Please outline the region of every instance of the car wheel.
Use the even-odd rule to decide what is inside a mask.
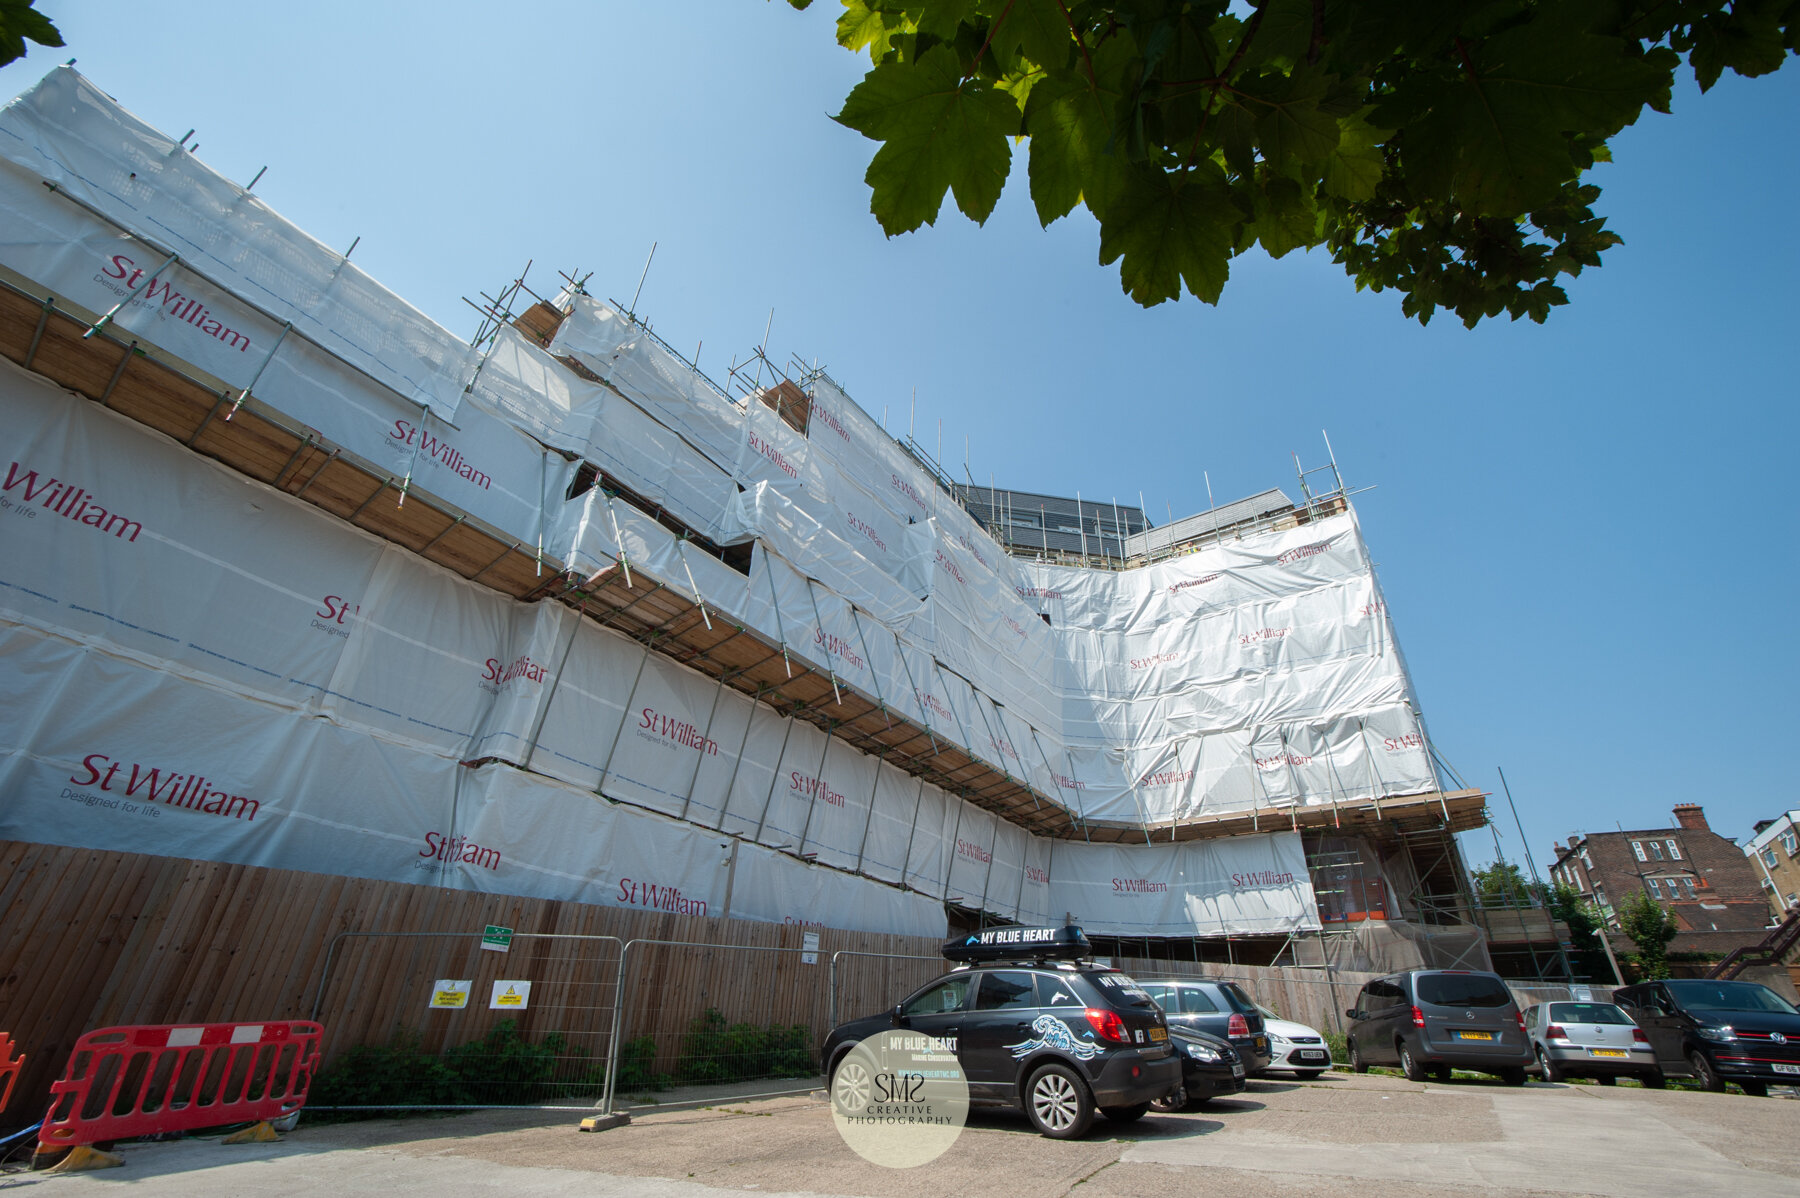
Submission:
[[[1294,1070],[1294,1076],[1297,1080],[1306,1081],[1316,1080],[1326,1071],[1321,1069]]]
[[[1160,1113],[1178,1113],[1192,1109],[1199,1104],[1191,1099],[1184,1085],[1177,1088],[1173,1093],[1152,1101],[1151,1107]]]
[[[1028,1115],[1041,1134],[1053,1139],[1073,1139],[1085,1134],[1091,1126],[1095,1112],[1093,1101],[1084,1082],[1070,1067],[1051,1062],[1033,1074],[1026,1087],[1026,1109]]]
[[[1527,1079],[1526,1069],[1520,1065],[1501,1070],[1498,1075],[1501,1081],[1508,1086],[1523,1086]]]
[[[1351,1040],[1348,1045],[1348,1050],[1351,1068],[1354,1073],[1363,1074],[1368,1073],[1369,1065],[1363,1058],[1356,1040]]]
[[[1737,1083],[1746,1095],[1759,1098],[1767,1096],[1767,1083],[1759,1080],[1748,1080]]]
[[[1551,1083],[1558,1083],[1564,1080],[1565,1076],[1558,1064],[1548,1056],[1544,1048],[1540,1045],[1536,1050],[1537,1061],[1540,1073],[1544,1080]]]
[[[1695,1076],[1703,1089],[1712,1092],[1724,1092],[1725,1084],[1703,1052],[1694,1049],[1688,1055],[1689,1062]]]
[[[866,1063],[855,1057],[853,1053],[845,1053],[839,1060],[833,1069],[830,1088],[835,1109],[845,1115],[862,1114],[871,1099],[873,1076]]]
[[[1398,1047],[1400,1064],[1403,1072],[1408,1080],[1416,1082],[1423,1082],[1428,1080],[1429,1074],[1427,1068],[1414,1055],[1410,1047],[1402,1041]]]
[[[1110,1121],[1121,1123],[1130,1123],[1142,1118],[1150,1108],[1150,1103],[1146,1102],[1124,1106],[1114,1106],[1100,1108],[1102,1114]]]

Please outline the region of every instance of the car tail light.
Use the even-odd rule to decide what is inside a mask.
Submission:
[[[1515,1019],[1522,1035],[1526,1034],[1527,1030],[1522,1012],[1515,1010]]]
[[[1425,1027],[1425,1019],[1422,1010],[1416,1005],[1411,1008],[1411,1018],[1413,1026],[1421,1028]]]
[[[1551,1024],[1545,1028],[1545,1036],[1549,1039],[1568,1039],[1567,1030],[1560,1025]]]
[[[1241,1037],[1250,1035],[1249,1025],[1244,1015],[1235,1013],[1229,1017],[1227,1032],[1228,1037],[1235,1036]]]
[[[1634,1027],[1633,1032],[1633,1042],[1637,1044],[1642,1044],[1647,1045],[1650,1043],[1646,1034],[1641,1027]]]
[[[1084,1010],[1086,1018],[1098,1036],[1103,1039],[1121,1043],[1130,1043],[1130,1037],[1119,1014],[1111,1009],[1089,1007]]]

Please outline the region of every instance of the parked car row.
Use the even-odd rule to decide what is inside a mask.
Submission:
[[[944,945],[951,969],[883,1013],[843,1023],[828,1035],[822,1051],[834,1103],[844,1107],[870,1092],[870,1078],[855,1052],[867,1038],[899,1027],[921,1032],[950,1046],[966,1079],[970,1106],[1016,1108],[1045,1136],[1067,1139],[1086,1134],[1097,1116],[1128,1123],[1151,1111],[1178,1112],[1244,1089],[1248,1077],[1274,1070],[1315,1078],[1332,1064],[1323,1036],[1315,1029],[1277,1019],[1233,982],[1183,978],[1138,981],[1092,959],[1091,947],[1079,928],[994,928]],[[1616,1002],[1557,1001],[1522,1010],[1498,974],[1458,970],[1415,970],[1386,975],[1362,986],[1345,1035],[1350,1067],[1360,1073],[1379,1063],[1397,1065],[1412,1081],[1447,1080],[1453,1068],[1485,1072],[1518,1086],[1534,1071],[1549,1081],[1588,1076],[1608,1084],[1625,1075],[1660,1089],[1670,1076],[1693,1077],[1715,1091],[1734,1081],[1751,1095],[1765,1094],[1769,1082],[1800,1081],[1800,1012],[1765,987],[1748,982],[1681,980],[1647,983],[1615,991]]]
[[[1623,1075],[1661,1089],[1669,1077],[1694,1078],[1707,1090],[1720,1091],[1731,1081],[1752,1096],[1764,1096],[1770,1083],[1800,1084],[1800,1011],[1767,987],[1744,981],[1675,978],[1616,989],[1612,1002],[1547,1002],[1521,1011],[1504,982],[1495,974],[1470,971],[1416,970],[1387,975],[1364,984],[1354,1008],[1348,1010],[1347,1049],[1353,1070],[1364,1073],[1371,1064],[1397,1064],[1411,1080],[1446,1079],[1453,1068],[1484,1072],[1521,1086],[1531,1070],[1550,1082],[1580,1076],[1610,1085]]]

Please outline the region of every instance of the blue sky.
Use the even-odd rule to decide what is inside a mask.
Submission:
[[[1616,140],[1599,208],[1626,243],[1569,288],[1572,302],[1545,325],[1406,321],[1394,294],[1359,294],[1324,254],[1239,258],[1218,308],[1188,300],[1145,311],[1123,297],[1085,212],[1041,230],[1026,195],[1023,158],[986,228],[947,210],[933,229],[887,241],[870,215],[862,176],[874,144],[828,120],[868,64],[835,46],[831,0],[804,14],[755,0],[625,3],[237,4],[39,0],[70,44],[0,68],[0,97],[12,97],[66,58],[128,108],[173,135],[194,127],[202,160],[244,182],[267,165],[258,193],[322,242],[355,250],[358,265],[453,330],[470,335],[478,317],[460,298],[496,290],[534,259],[530,282],[547,292],[560,270],[593,271],[591,291],[629,300],[653,241],[659,244],[638,311],[716,377],[760,341],[772,307],[771,354],[816,360],[900,434],[916,387],[918,439],[930,445],[942,420],[945,459],[999,485],[1145,503],[1156,520],[1205,508],[1204,469],[1221,500],[1295,482],[1291,454],[1322,465],[1326,429],[1360,511],[1437,748],[1506,815],[1495,767],[1505,768],[1539,864],[1569,831],[1663,826],[1675,802],[1703,803],[1715,831],[1744,838],[1755,820],[1800,804],[1793,776],[1799,541],[1784,503],[1800,482],[1793,329],[1800,310],[1799,158],[1800,70],[1678,93],[1673,117],[1650,113]],[[1486,831],[1465,841],[1474,861],[1494,852]],[[1504,851],[1517,858],[1519,834],[1503,819]]]

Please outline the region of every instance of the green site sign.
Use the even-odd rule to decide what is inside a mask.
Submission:
[[[486,925],[482,936],[481,949],[486,950],[505,952],[509,951],[510,942],[515,930],[507,927],[492,925]]]

